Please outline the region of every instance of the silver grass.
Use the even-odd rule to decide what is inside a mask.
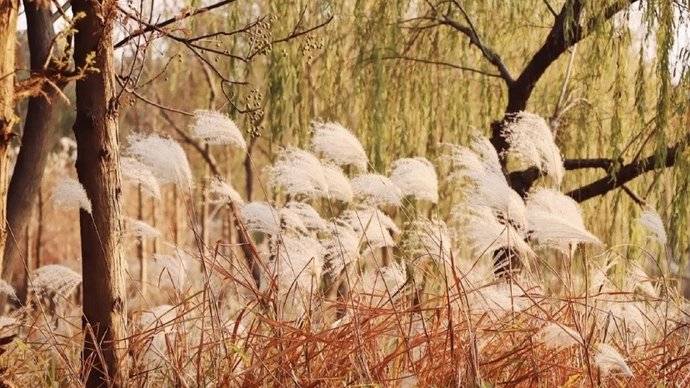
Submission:
[[[368,158],[361,144],[351,131],[339,124],[330,122],[325,123],[317,122],[313,122],[313,130],[312,147],[315,153],[319,154],[324,158],[340,166],[346,166],[350,165],[355,167],[361,171],[367,171]]]
[[[209,190],[210,200],[214,203],[218,203],[227,204],[225,203],[243,204],[244,202],[240,194],[229,184],[225,182],[221,177],[215,177],[211,179],[209,186]]]
[[[524,163],[529,166],[535,166],[546,173],[558,185],[560,185],[565,172],[560,151],[556,145],[553,134],[545,120],[541,117],[535,114],[523,111],[516,114],[514,118],[504,129],[504,135],[510,145],[509,152],[513,154]]]
[[[157,199],[161,199],[161,194],[159,182],[147,166],[140,162],[136,159],[131,157],[122,157],[120,160],[120,171],[124,180],[136,185],[141,185],[144,192]]]
[[[9,316],[0,316],[0,329],[4,330],[4,329],[19,325],[20,321],[16,318]]]
[[[553,189],[541,188],[529,194],[526,205],[529,228],[532,237],[541,245],[557,249],[566,254],[580,243],[601,244],[600,240],[585,228],[579,206],[573,199]]]
[[[644,294],[651,297],[658,297],[658,292],[653,283],[652,284],[652,279],[639,264],[633,263],[628,267],[626,279],[626,288],[632,291],[639,291]]]
[[[453,167],[451,178],[469,183],[469,187],[466,191],[467,199],[470,208],[481,207],[489,207],[503,223],[509,223],[521,232],[525,232],[527,223],[525,205],[521,197],[511,188],[502,172],[498,157],[489,140],[483,137],[474,137],[470,147],[466,147],[450,145],[451,149],[449,157]]]
[[[18,300],[15,290],[9,283],[4,280],[0,279],[0,295],[4,295],[8,297],[13,300]]]
[[[653,238],[663,245],[667,244],[667,234],[662,219],[656,211],[650,209],[642,212],[639,219],[639,223],[643,226],[650,235]]]
[[[242,150],[246,150],[247,146],[244,138],[238,126],[227,116],[219,112],[207,110],[196,110],[194,113],[194,122],[191,129],[195,137],[209,144],[224,145],[229,145]]]
[[[134,134],[129,137],[129,146],[125,153],[130,156],[136,159],[147,167],[162,184],[173,184],[185,189],[191,189],[193,182],[193,178],[190,166],[186,155],[180,144],[169,138],[165,138],[155,134],[143,135],[145,134]]]
[[[493,211],[489,207],[483,206],[473,206],[466,216],[466,223],[464,230],[475,255],[487,254],[492,255],[494,251],[507,247],[523,256],[535,256],[531,248],[524,240],[524,234],[517,230],[510,224],[501,223],[495,216]]]
[[[55,187],[53,191],[52,198],[53,203],[59,208],[68,209],[80,208],[89,213],[92,213],[92,205],[83,187],[80,182],[72,178],[63,178]]]
[[[54,264],[43,266],[33,271],[30,275],[29,288],[31,292],[41,295],[59,295],[66,298],[82,281],[82,275],[65,266]]]
[[[277,234],[280,230],[280,213],[272,206],[265,202],[251,202],[240,206],[240,215],[246,227],[250,231],[259,232],[269,234]]]
[[[330,231],[328,236],[319,240],[324,250],[324,259],[327,265],[328,271],[332,276],[336,276],[341,273],[345,266],[355,261],[359,255],[360,235],[355,231],[353,227],[341,220],[336,220],[329,225]]]
[[[167,255],[163,254],[153,254],[154,264],[150,268],[152,273],[150,277],[156,286],[163,288],[168,287],[181,292],[185,287],[188,281],[188,271],[190,267],[189,259],[186,255],[182,254]]]
[[[323,166],[324,173],[328,181],[328,194],[329,198],[344,202],[351,202],[353,198],[353,193],[350,180],[337,165],[325,164]]]
[[[502,283],[481,287],[468,295],[471,310],[476,313],[485,313],[489,312],[497,316],[501,316],[512,311],[521,311],[528,307],[529,301],[519,295],[522,292],[516,287],[512,289],[508,284]]]
[[[309,234],[309,230],[306,225],[302,217],[296,209],[284,208],[279,209],[280,225],[281,231],[290,232],[294,232],[295,234],[305,236]]]
[[[552,321],[542,328],[537,334],[537,338],[539,338],[543,341],[547,348],[558,350],[564,348],[570,347],[582,343],[582,339],[579,333],[568,327]]]
[[[396,245],[394,237],[400,233],[400,230],[392,219],[376,208],[370,207],[366,207],[357,210],[353,209],[347,210],[340,216],[341,220],[349,224],[353,229],[359,235],[360,245],[366,249],[373,249],[385,247],[392,247]]]
[[[351,182],[353,192],[355,197],[360,199],[364,203],[373,206],[400,206],[402,194],[399,188],[389,178],[379,174],[370,173],[356,176]]]
[[[163,304],[142,312],[139,319],[139,324],[142,329],[149,330],[159,326],[164,326],[164,330],[169,330],[170,326],[168,324],[177,317],[177,307],[167,304]]]
[[[435,261],[442,263],[450,260],[451,248],[451,240],[449,230],[445,222],[438,220],[419,219],[412,222],[405,243],[408,248],[417,255],[426,256],[430,257]]]
[[[390,178],[396,186],[400,189],[403,196],[409,196],[434,203],[438,203],[438,178],[434,167],[426,158],[420,157],[414,158],[405,158],[399,159],[393,162]]]
[[[290,201],[285,205],[285,209],[289,209],[300,217],[305,227],[310,230],[319,231],[327,230],[329,227],[328,222],[322,218],[316,210],[310,205],[302,202]]]
[[[159,237],[161,234],[159,230],[150,225],[143,221],[132,218],[127,217],[125,220],[125,226],[128,233],[132,236],[137,237],[148,238],[152,238]]]
[[[361,275],[358,282],[355,286],[355,290],[362,294],[364,301],[369,303],[372,306],[380,307],[386,304],[390,304],[396,299],[401,296],[400,290],[404,287],[407,281],[407,273],[404,266],[396,262],[393,262],[388,265],[380,267],[375,270],[366,272]]]
[[[267,169],[270,181],[273,186],[280,187],[289,195],[297,196],[301,195],[311,198],[326,197],[328,194],[328,185],[322,164],[314,155],[306,151],[292,147],[288,147],[278,153],[276,162],[272,166]]]
[[[596,344],[596,352],[594,358],[595,363],[601,370],[604,375],[610,374],[612,372],[616,371],[619,373],[629,377],[633,376],[633,373],[627,364],[623,356],[614,348],[610,345],[603,343]]]
[[[302,316],[311,304],[311,299],[318,293],[324,261],[322,247],[316,239],[305,236],[282,235],[280,238],[276,239],[271,257],[274,259],[268,263],[269,276],[276,281],[261,282],[263,287],[272,284],[277,285],[277,291],[280,301],[281,319],[288,320],[293,320]]]

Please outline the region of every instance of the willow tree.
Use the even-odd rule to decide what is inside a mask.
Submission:
[[[649,171],[658,174],[665,168],[679,164],[687,167],[683,157],[690,139],[690,133],[673,127],[686,127],[685,102],[678,99],[682,86],[674,89],[672,85],[671,51],[677,22],[673,13],[686,11],[688,4],[666,0],[644,3],[644,7],[635,0],[619,0],[596,2],[580,0],[565,0],[556,9],[548,1],[538,5],[547,15],[545,32],[539,33],[536,48],[532,48],[533,42],[521,47],[522,41],[509,36],[510,45],[499,50],[490,43],[489,35],[496,32],[489,27],[494,23],[484,7],[471,2],[472,9],[457,1],[432,3],[413,20],[412,29],[446,29],[462,38],[482,59],[477,62],[463,63],[458,69],[476,72],[499,81],[505,94],[505,107],[501,117],[491,123],[491,141],[500,156],[503,167],[511,185],[520,194],[525,197],[532,186],[544,173],[536,167],[521,169],[509,168],[508,159],[510,145],[506,139],[504,128],[519,112],[535,106],[531,101],[537,87],[545,75],[564,54],[569,53],[570,63],[565,69],[563,82],[556,89],[561,90],[551,120],[560,137],[574,137],[566,131],[594,134],[596,130],[580,127],[558,128],[564,95],[567,91],[573,57],[579,54],[595,60],[602,55],[611,55],[595,43],[586,45],[576,54],[575,46],[593,36],[594,41],[614,37],[616,51],[617,67],[614,71],[611,120],[611,140],[614,145],[609,154],[591,154],[577,158],[566,158],[563,163],[567,171],[587,169],[604,172],[603,176],[596,176],[589,181],[569,189],[567,194],[579,202],[602,196],[621,187],[637,205],[648,206],[646,199],[654,183],[640,196],[627,185]],[[624,69],[628,59],[620,48],[634,46],[619,30],[628,22],[624,16],[633,10],[641,13],[647,34],[654,34],[656,38],[656,69],[652,69],[657,87],[656,103],[646,107],[645,70],[649,75],[650,69],[644,61],[644,43],[640,44],[640,62],[634,92],[634,110],[642,113],[630,114],[628,131],[622,130],[622,111],[625,77]],[[687,218],[687,206],[681,206],[668,215],[676,222]],[[687,177],[676,181],[678,195],[687,191]],[[504,55],[517,50],[524,54],[520,59],[504,60]],[[682,233],[675,232],[676,248],[686,244]],[[670,201],[677,206],[684,202],[678,198]],[[652,119],[645,120],[645,112],[651,112]],[[481,18],[485,19],[480,25],[476,22]]]
[[[72,4],[75,13],[82,13],[83,17],[77,21],[74,50],[74,60],[77,67],[92,69],[76,82],[76,102],[77,114],[73,129],[77,143],[78,154],[76,164],[77,174],[92,204],[92,214],[80,209],[80,225],[83,283],[84,346],[82,358],[87,375],[87,386],[124,385],[127,377],[126,360],[126,305],[125,262],[120,253],[121,229],[121,195],[118,148],[118,104],[116,95],[112,35],[113,24],[116,19],[116,0],[73,0]]]
[[[581,201],[596,233],[612,241],[641,242],[641,234],[633,221],[642,205],[656,207],[669,222],[670,241],[677,253],[688,247],[687,228],[689,211],[686,149],[688,120],[687,84],[687,53],[673,48],[679,26],[687,22],[688,1],[582,1],[578,0],[501,2],[474,0],[455,1],[375,0],[370,1],[345,1],[320,7],[336,14],[336,21],[314,35],[318,45],[291,48],[271,55],[268,67],[271,86],[266,96],[267,127],[280,133],[282,143],[299,143],[314,118],[340,121],[359,134],[378,170],[385,170],[392,160],[401,156],[424,155],[434,159],[442,142],[465,143],[473,133],[487,132],[501,151],[507,147],[500,128],[516,111],[529,110],[550,120],[568,169],[562,188]],[[542,172],[507,163],[506,169],[515,188],[525,194]],[[280,12],[278,30],[293,21],[315,16],[280,7],[279,2],[271,5]],[[454,201],[454,191],[442,187],[443,198],[438,208],[444,215]]]

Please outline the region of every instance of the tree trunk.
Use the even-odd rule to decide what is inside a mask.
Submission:
[[[92,204],[92,214],[80,210],[83,289],[83,304],[85,339],[82,357],[87,386],[123,386],[126,382],[126,316],[125,263],[121,255],[119,243],[122,237],[120,206],[121,194],[118,148],[117,102],[115,96],[112,34],[113,23],[116,18],[116,0],[72,0],[73,11],[84,15],[76,24],[74,56],[76,66],[83,67],[93,57],[91,65],[95,70],[76,82],[77,114],[74,126],[78,154],[76,165],[78,176]]]
[[[4,251],[7,235],[6,218],[7,190],[9,179],[9,144],[13,134],[12,131],[16,118],[14,111],[15,56],[17,19],[19,4],[18,0],[0,0],[0,252]]]
[[[27,250],[22,251],[18,245],[26,237],[24,233],[29,222],[33,206],[37,198],[45,167],[50,151],[57,140],[57,132],[48,127],[52,125],[53,105],[57,92],[54,87],[47,84],[42,88],[42,93],[29,99],[25,122],[22,135],[21,146],[16,165],[9,186],[7,202],[7,224],[13,235],[8,241],[4,249],[3,270],[2,276],[14,286],[19,300],[23,303],[26,297],[26,258],[30,255]],[[24,7],[26,11],[27,29],[31,67],[32,71],[42,71],[50,56],[52,43],[55,36],[49,8],[41,6],[32,0],[24,0]]]
[[[43,234],[44,204],[41,183],[38,183],[39,188],[37,196],[38,196],[36,223],[35,251],[34,256],[34,269],[40,268],[42,264],[42,248]]]

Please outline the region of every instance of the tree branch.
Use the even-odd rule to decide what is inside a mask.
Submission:
[[[465,35],[469,39],[470,43],[479,48],[483,55],[490,63],[496,67],[499,72],[501,77],[509,85],[514,82],[514,80],[507,67],[500,56],[492,49],[483,44],[472,24],[470,19],[461,6],[456,1],[455,4],[460,10],[469,24],[469,26],[464,25],[444,14],[441,19],[436,19],[440,24],[448,26]]]
[[[205,7],[190,9],[182,13],[164,21],[153,25],[148,25],[134,32],[125,38],[116,43],[114,47],[116,49],[121,47],[134,38],[144,34],[148,33],[193,16],[201,14],[237,1],[235,0],[223,0]]]
[[[556,21],[539,50],[533,56],[519,76],[509,89],[509,99],[506,113],[520,112],[526,108],[527,102],[536,83],[556,59],[569,48],[583,39],[600,24],[607,21],[617,13],[638,0],[617,0],[608,6],[599,14],[595,15],[583,24],[580,24],[580,19],[584,6],[584,0],[568,0],[563,6],[556,18]]]
[[[446,67],[475,73],[490,77],[499,78],[503,78],[500,74],[494,73],[489,72],[474,68],[458,65],[448,62],[432,60],[420,58],[416,58],[407,56],[399,55],[393,56],[387,56],[379,58],[382,60],[404,60],[412,62],[416,62],[420,63]]]
[[[615,162],[613,159],[605,158],[594,158],[590,159],[567,159],[563,162],[565,170],[572,170],[594,168],[600,168],[606,171],[609,171]]]
[[[625,184],[630,181],[645,173],[660,167],[670,167],[674,165],[676,161],[687,145],[690,140],[690,133],[685,139],[666,149],[666,156],[664,160],[658,161],[656,155],[652,155],[645,158],[634,161],[623,166],[614,173],[610,173],[606,176],[591,183],[568,192],[567,195],[579,202],[582,202],[597,196],[602,195]]]
[[[503,167],[505,168],[506,161],[505,156],[510,146],[504,135],[504,129],[516,113],[525,110],[530,97],[538,81],[546,71],[564,52],[584,38],[600,24],[607,21],[617,13],[638,0],[616,0],[607,6],[598,14],[593,16],[584,23],[580,22],[585,0],[567,0],[563,6],[543,44],[531,58],[516,80],[508,84],[508,102],[503,119],[492,123],[492,133],[491,142],[499,155]],[[526,170],[512,173],[514,180],[519,186],[514,188],[522,195],[526,194],[539,175]]]

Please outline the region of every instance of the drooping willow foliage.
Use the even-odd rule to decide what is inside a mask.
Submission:
[[[224,85],[222,89],[234,105],[261,108],[250,114],[239,114],[220,92],[210,104],[233,115],[248,131],[256,130],[260,136],[252,155],[256,175],[281,145],[307,146],[311,120],[335,120],[352,129],[362,141],[376,171],[387,173],[393,160],[410,155],[424,155],[439,165],[444,143],[465,143],[473,133],[489,134],[490,123],[503,117],[508,96],[504,82],[495,76],[496,69],[484,59],[480,50],[454,29],[417,20],[429,11],[428,3],[420,0],[275,1],[253,2],[253,6],[234,4],[224,11],[194,18],[194,30],[235,30],[265,15],[264,23],[223,42],[223,48],[231,52],[243,51],[258,39],[279,40],[298,29],[305,30],[333,17],[330,23],[296,39],[275,43],[247,63],[222,58],[215,63],[232,78],[249,84]],[[666,147],[686,137],[690,123],[688,95],[688,1],[655,0],[636,2],[607,22],[597,24],[593,33],[559,58],[539,80],[527,109],[549,119],[557,131],[557,142],[566,158],[608,158],[624,162],[654,154],[662,161]],[[544,0],[504,1],[470,0],[461,2],[481,40],[500,54],[511,72],[518,75],[546,37],[554,18]],[[662,214],[668,224],[670,245],[681,261],[688,255],[690,206],[689,185],[690,159],[686,150],[676,161],[675,167],[648,172],[625,186]],[[171,41],[163,57],[151,54],[150,61],[164,66],[172,55],[181,55],[169,64],[164,81],[148,86],[163,100],[182,109],[207,105],[211,94],[201,62]],[[612,243],[645,245],[635,221],[642,208],[620,189],[585,202],[584,213],[593,232]],[[577,188],[605,175],[603,170],[588,169],[567,172],[563,191]],[[216,152],[234,177],[243,173],[240,158],[228,153]],[[444,187],[438,210],[442,218],[455,199],[451,188]],[[587,1],[583,16],[598,14],[613,1]],[[164,131],[168,124],[151,114],[143,124]],[[565,1],[550,0],[550,4],[557,13]],[[136,112],[128,112],[126,118],[132,126]]]

